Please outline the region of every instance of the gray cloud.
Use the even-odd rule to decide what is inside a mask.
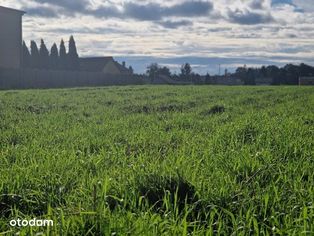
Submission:
[[[93,10],[87,9],[85,10],[85,14],[95,16],[93,17],[106,18],[123,18],[125,17],[123,13],[124,12],[119,11],[119,10],[117,7],[113,6],[103,6]]]
[[[154,21],[157,20],[161,20],[164,14],[164,8],[162,7],[158,4],[152,3],[144,5],[142,5],[135,3],[130,2],[124,5],[124,16],[130,18],[132,18],[140,20],[150,20]]]
[[[228,20],[234,23],[249,25],[260,24],[273,22],[275,20],[274,19],[270,13],[266,12],[254,12],[250,10],[246,9],[247,10],[241,10],[237,9],[236,11],[231,11],[229,8],[228,15]]]
[[[207,16],[213,8],[212,2],[205,1],[189,1],[180,4],[174,5],[170,7],[166,7],[155,3],[141,4],[130,2],[128,2],[123,5],[123,10],[119,11],[116,7],[101,7],[95,10],[88,11],[89,14],[99,17],[107,17],[130,18],[135,19],[143,21],[157,21],[161,20],[165,17],[179,16],[180,17],[190,17]]]
[[[253,9],[263,9],[264,5],[263,7],[264,0],[252,0],[249,4],[249,6]]]
[[[90,28],[86,27],[81,27],[80,26],[73,28],[69,29],[65,27],[65,28],[58,27],[50,29],[49,30],[50,33],[54,33],[71,34],[95,34],[93,35],[101,34],[99,35],[108,34],[113,34],[134,35],[134,32],[130,31],[130,30],[114,28],[112,27],[94,27]],[[38,32],[45,32],[45,30],[41,31],[42,30],[38,30]]]
[[[164,10],[166,16],[184,16],[188,17],[203,16],[207,16],[209,13],[213,8],[213,4],[211,2],[205,1],[207,2],[201,1],[189,1],[181,4],[166,8]]]
[[[52,5],[61,7],[68,10],[78,12],[82,12],[86,10],[90,3],[89,0],[52,0],[54,1],[48,0],[32,0],[35,2],[40,3],[44,3]]]
[[[191,22],[186,20],[175,21],[165,20],[165,18],[176,17],[190,18],[204,16],[210,16],[213,11],[213,3],[210,1],[195,1],[191,0],[170,6],[166,6],[162,4],[154,3],[146,3],[146,4],[130,1],[123,4],[120,9],[116,5],[102,6],[95,9],[90,8],[90,0],[66,0],[68,1],[58,0],[53,1],[47,0],[32,0],[38,3],[45,4],[40,6],[26,9],[29,15],[51,18],[60,15],[70,15],[77,14],[90,15],[99,18],[108,18],[131,19],[142,21],[152,21],[166,28],[176,28],[183,26],[191,25]],[[274,19],[268,11],[264,9],[264,0],[251,0],[248,5],[247,9],[228,10],[226,20],[232,23],[250,25],[274,22]],[[220,14],[217,18],[223,18]],[[51,8],[46,6],[51,4]]]
[[[97,17],[107,18],[111,17],[122,18],[128,18],[135,19],[143,21],[157,21],[161,20],[165,17],[171,17],[175,16],[182,17],[190,17],[207,16],[213,8],[213,4],[208,1],[188,1],[168,7],[164,6],[160,4],[154,3],[141,4],[130,2],[123,4],[123,9],[119,10],[116,6],[102,6],[96,9],[90,9],[89,0],[69,0],[65,1],[61,0],[56,0],[52,2],[49,0],[33,0],[38,3],[53,5],[60,7],[66,11],[57,12],[60,14],[69,13],[78,13],[90,15]],[[29,14],[44,16],[46,15],[40,12],[43,8],[43,6],[38,6],[40,7],[30,9]],[[50,14],[46,16],[51,17],[53,11],[51,10]]]
[[[179,28],[185,26],[190,26],[194,24],[190,21],[186,20],[183,20],[179,21],[162,21],[157,23],[159,24],[165,28],[174,29]]]
[[[50,7],[42,6],[38,6],[40,7],[32,7],[23,9],[27,12],[27,14],[35,16],[43,17],[48,18],[54,18],[58,16],[59,14],[56,10]]]

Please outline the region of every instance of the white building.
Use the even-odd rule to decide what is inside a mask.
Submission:
[[[0,67],[5,68],[13,68],[15,69],[20,68],[21,64],[22,56],[22,17],[25,12],[13,9],[0,6]]]

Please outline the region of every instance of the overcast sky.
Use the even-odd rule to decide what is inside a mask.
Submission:
[[[296,63],[304,62],[314,66],[314,5],[311,0],[193,0],[59,0],[0,0],[0,5],[20,9],[26,11],[23,22],[24,38],[27,43],[32,39],[38,41],[43,38],[49,48],[53,42],[59,43],[61,38],[68,40],[69,36],[73,34],[76,41],[80,56],[113,56],[120,61],[125,60],[134,67],[136,71],[141,72],[151,62],[158,62],[176,70],[181,63],[188,62],[192,64],[195,71],[202,72],[218,73],[218,67],[231,69],[244,64],[251,66],[274,64],[280,65],[291,62]]]

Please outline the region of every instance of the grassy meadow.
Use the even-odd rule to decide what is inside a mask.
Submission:
[[[233,87],[211,86],[127,86],[115,87],[51,90],[0,91],[0,235],[192,235],[314,235],[314,87]],[[11,219],[53,219],[54,227],[12,228],[9,224]]]

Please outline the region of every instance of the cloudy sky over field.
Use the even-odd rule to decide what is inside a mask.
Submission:
[[[24,38],[28,44],[31,39],[38,41],[43,38],[49,48],[53,42],[59,43],[61,38],[68,39],[70,35],[74,35],[81,56],[104,56],[111,55],[120,60],[125,60],[138,71],[143,71],[146,65],[155,61],[168,66],[174,70],[185,61],[190,62],[196,71],[203,72],[217,73],[219,63],[224,68],[232,68],[245,64],[253,66],[264,64],[276,64],[280,65],[291,62],[295,63],[304,62],[314,65],[314,4],[309,0],[180,0],[63,0],[0,0],[0,5],[24,10],[28,13],[24,16]]]

